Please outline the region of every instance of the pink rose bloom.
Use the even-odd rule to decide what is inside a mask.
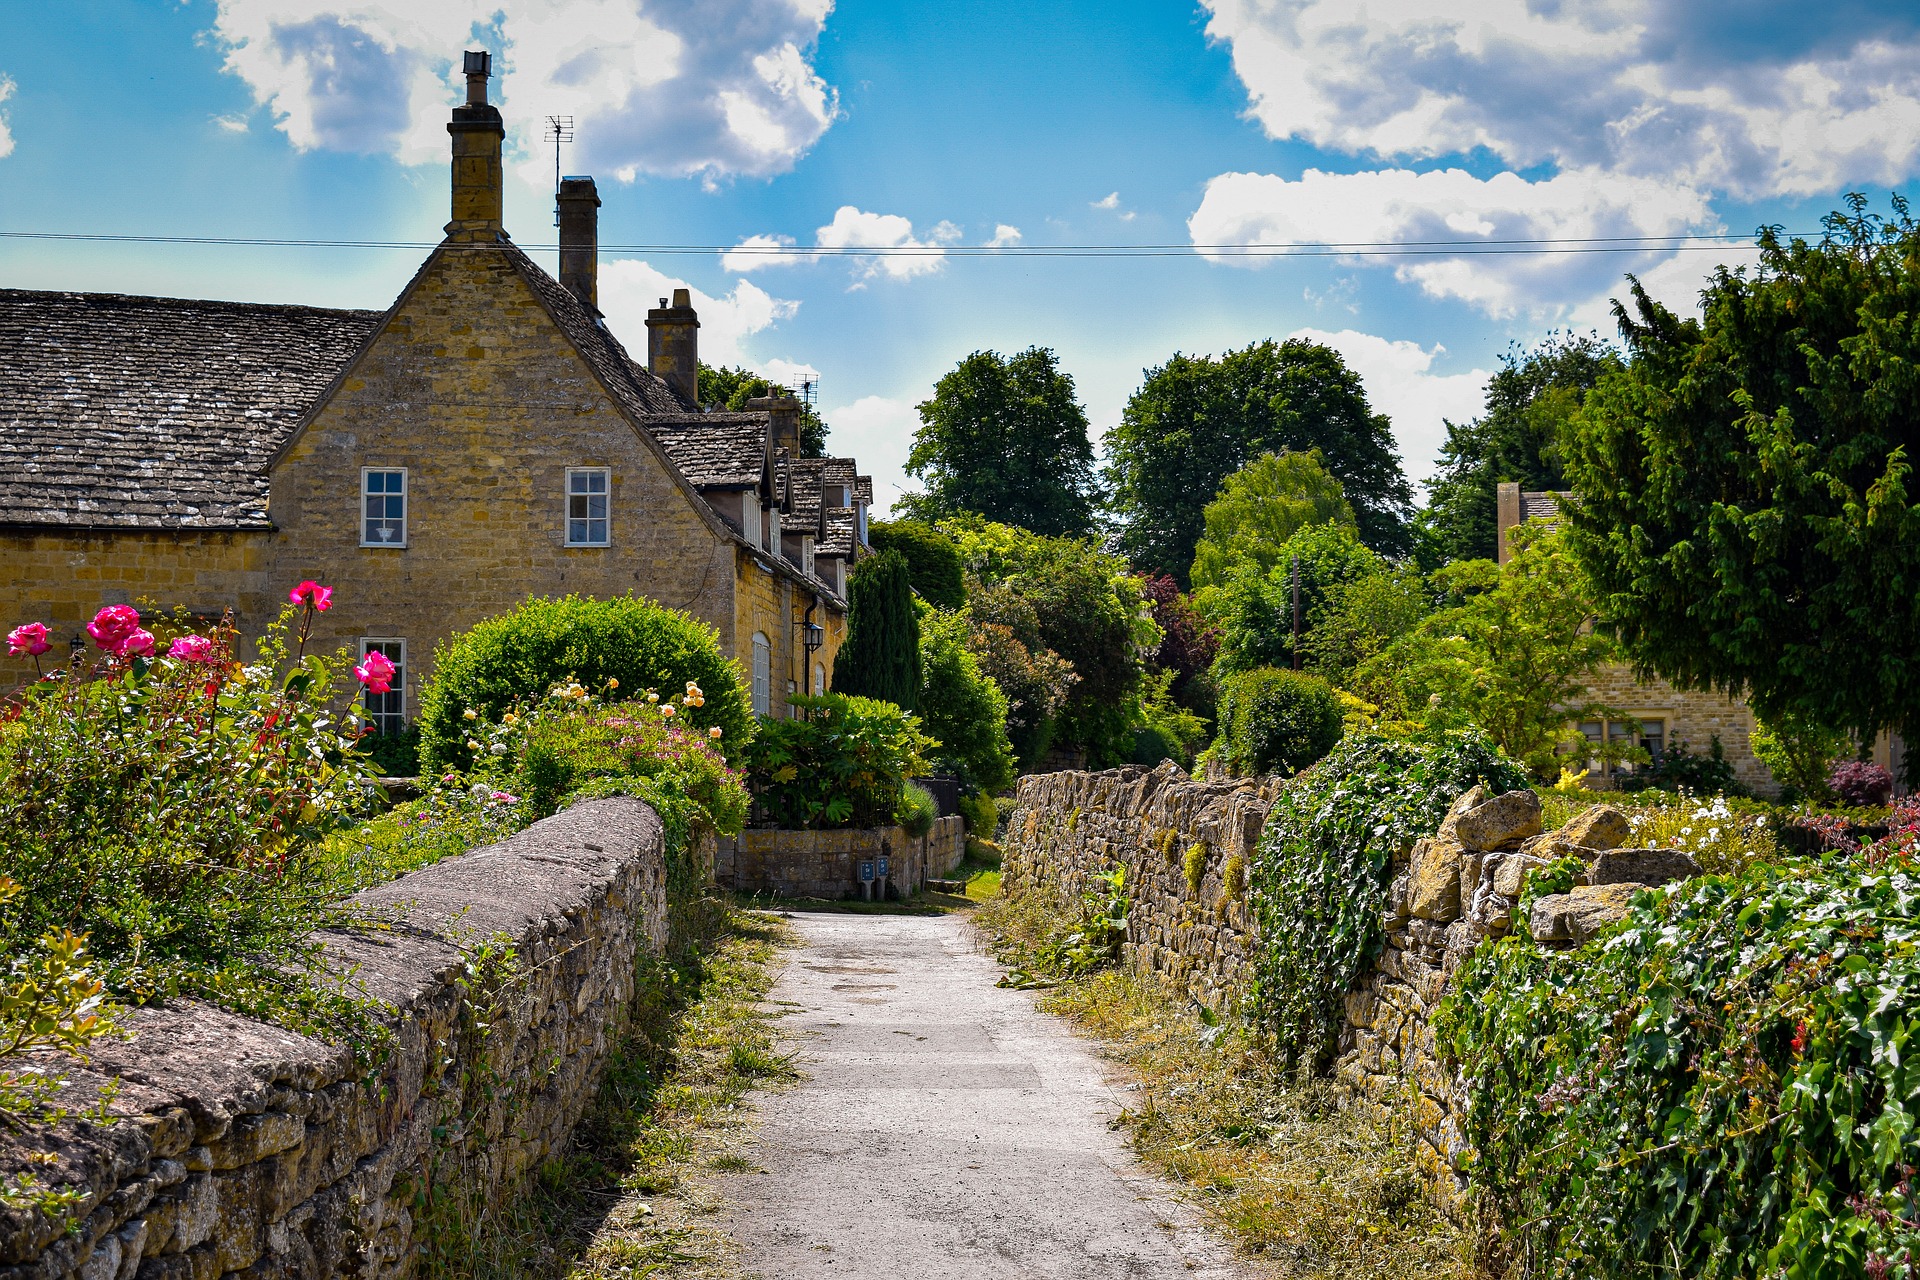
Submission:
[[[100,610],[86,628],[97,647],[103,650],[116,650],[124,639],[140,627],[138,610],[126,605],[111,605]]]
[[[204,636],[193,634],[180,637],[173,641],[168,651],[168,657],[191,662],[209,662],[213,655],[213,646],[211,640]]]
[[[323,586],[312,580],[305,580],[298,584],[289,594],[290,602],[297,606],[310,602],[316,611],[324,612],[329,608],[333,592],[331,588]]]
[[[156,637],[149,631],[143,628],[137,628],[124,636],[118,643],[115,649],[116,655],[123,658],[135,656],[152,656],[156,647]]]
[[[389,692],[396,668],[390,659],[378,652],[369,652],[361,663],[353,668],[353,673],[371,693],[382,694]]]
[[[28,655],[37,656],[49,651],[48,630],[42,623],[28,623],[18,627],[8,634],[7,639],[10,654],[14,656]]]

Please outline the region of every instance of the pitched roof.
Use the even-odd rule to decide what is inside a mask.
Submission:
[[[111,527],[267,528],[267,461],[382,320],[384,312],[98,294],[0,289],[0,522]]]
[[[1533,492],[1523,491],[1520,496],[1520,521],[1536,520],[1550,529],[1559,523],[1562,497],[1567,496],[1555,491],[1543,491]]]
[[[683,474],[697,487],[746,488],[759,485],[766,474],[766,444],[769,426],[765,413],[679,413],[671,415],[648,415],[644,423]]]
[[[571,291],[548,274],[516,246],[504,243],[501,247],[576,346],[614,394],[631,413],[672,415],[697,411],[699,406],[682,401],[662,379],[637,364],[602,322],[590,314]]]
[[[816,533],[820,531],[824,459],[802,458],[793,461],[790,473],[790,519],[783,520],[783,525],[790,523],[796,532]]]
[[[871,505],[873,501],[873,482],[871,476],[858,476],[855,484],[856,500],[861,503]]]
[[[854,555],[855,527],[854,509],[842,507],[828,510],[825,515],[826,532],[815,548],[816,557],[837,557],[850,558]]]

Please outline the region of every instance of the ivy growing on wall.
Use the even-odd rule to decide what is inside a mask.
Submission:
[[[1271,811],[1250,871],[1251,894],[1261,941],[1256,960],[1259,1011],[1287,1067],[1324,1068],[1331,1060],[1341,1019],[1341,999],[1379,949],[1384,935],[1381,921],[1395,854],[1436,830],[1455,798],[1478,782],[1497,793],[1526,787],[1525,771],[1502,756],[1484,735],[1471,730],[1420,743],[1362,735],[1346,738],[1326,758],[1286,786]]]

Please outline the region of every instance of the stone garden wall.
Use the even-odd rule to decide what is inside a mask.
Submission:
[[[560,1150],[597,1087],[606,1054],[629,1016],[637,960],[667,943],[667,903],[661,822],[641,801],[620,797],[578,805],[502,842],[415,872],[354,899],[392,921],[384,932],[327,935],[326,950],[370,994],[393,1008],[376,1020],[392,1035],[390,1051],[370,1066],[347,1050],[186,1000],[140,1010],[128,1018],[129,1039],[98,1042],[90,1066],[70,1071],[69,1102],[86,1106],[109,1079],[120,1082],[108,1123],[71,1119],[49,1131],[0,1135],[0,1176],[31,1170],[45,1182],[85,1189],[77,1230],[67,1232],[30,1213],[0,1208],[0,1280],[188,1280],[406,1276],[414,1270],[427,1213],[455,1226],[462,1212],[504,1200],[547,1156]],[[497,960],[503,943],[518,953],[510,963]]]
[[[910,837],[899,827],[852,830],[747,829],[737,836],[719,838],[714,856],[715,882],[736,892],[835,900],[865,898],[905,898],[924,887],[929,878],[943,877],[963,860],[965,852],[965,822],[959,815],[938,818],[926,836]],[[874,873],[871,880],[863,879],[863,863]],[[884,861],[886,874],[879,874]]]

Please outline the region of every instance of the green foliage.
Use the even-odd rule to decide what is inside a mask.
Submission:
[[[1217,675],[1263,667],[1293,666],[1293,561],[1298,557],[1302,651],[1306,651],[1305,638],[1329,619],[1337,588],[1388,572],[1388,562],[1362,544],[1353,529],[1338,525],[1311,525],[1300,530],[1281,547],[1276,563],[1263,574],[1251,561],[1232,569],[1222,584],[1196,592],[1195,605],[1220,629]]]
[[[749,400],[760,397],[791,394],[791,388],[777,385],[743,367],[716,367],[700,363],[697,374],[697,399],[702,406],[714,406],[731,411],[747,410]],[[825,444],[829,428],[811,404],[804,404],[800,414],[800,434],[801,456],[811,458],[826,456]]]
[[[1034,768],[1051,746],[1056,719],[1077,679],[1070,663],[1040,642],[1037,617],[1032,606],[1003,590],[992,601],[982,601],[979,613],[992,617],[1014,615],[1021,627],[981,619],[970,605],[968,646],[983,674],[1002,690],[1008,701],[1006,732],[1020,768]],[[1019,638],[1024,633],[1040,646],[1036,652]]]
[[[924,753],[936,745],[919,731],[919,720],[891,703],[852,695],[830,694],[816,697],[795,696],[791,701],[803,714],[795,719],[765,719],[746,756],[749,787],[773,826],[783,828],[874,828],[891,824],[907,778],[926,774]]]
[[[921,666],[923,681],[916,703],[923,729],[939,743],[939,756],[966,785],[995,792],[1010,785],[1015,777],[1015,762],[1007,733],[1008,699],[984,673],[968,646],[970,627],[965,615],[928,609],[921,618]]]
[[[1071,922],[1036,946],[1016,948],[1017,962],[996,985],[1020,989],[1036,989],[1054,986],[1054,980],[1082,976],[1116,963],[1129,926],[1124,867],[1117,866],[1108,871],[1092,874]]]
[[[1719,735],[1711,736],[1708,750],[1703,753],[1690,750],[1685,742],[1677,738],[1667,743],[1660,755],[1647,766],[1616,776],[1616,786],[1623,791],[1658,789],[1666,791],[1681,791],[1710,796],[1718,795],[1741,796],[1748,794],[1748,789],[1740,782],[1732,764],[1727,760]]]
[[[1207,862],[1207,849],[1203,843],[1195,843],[1188,848],[1183,856],[1183,877],[1191,894],[1198,896],[1202,890]]]
[[[419,755],[420,731],[416,724],[394,734],[369,733],[360,739],[359,748],[368,758],[374,771],[383,778],[412,778],[420,773]]]
[[[1177,674],[1171,671],[1147,672],[1142,681],[1140,707],[1143,722],[1136,732],[1133,763],[1154,767],[1164,759],[1172,759],[1185,768],[1192,768],[1196,753],[1208,737],[1208,724],[1199,716],[1176,703],[1169,692]]]
[[[1830,769],[1835,759],[1850,756],[1854,750],[1854,743],[1848,734],[1795,712],[1787,712],[1772,720],[1760,719],[1749,738],[1753,753],[1794,796],[1823,800],[1832,799],[1828,783]]]
[[[635,701],[575,709],[551,700],[516,719],[512,784],[534,819],[548,816],[595,778],[653,779],[661,788],[695,805],[699,820],[722,834],[736,833],[745,821],[748,799],[740,773],[730,767],[709,734],[680,724],[691,707]]]
[[[24,1054],[46,1048],[81,1058],[93,1040],[116,1029],[104,984],[95,971],[83,937],[63,929],[43,935],[31,949],[13,956],[0,981],[0,1119],[11,1116],[38,1117],[48,1112],[66,1080],[42,1067],[13,1068],[13,1062]],[[0,902],[17,895],[20,885],[0,877]]]
[[[1588,391],[1604,376],[1623,367],[1619,355],[1595,334],[1578,335],[1555,333],[1530,350],[1511,347],[1488,384],[1483,415],[1467,424],[1447,423],[1447,436],[1421,521],[1439,560],[1497,559],[1497,484],[1517,481],[1526,491],[1562,491],[1568,487],[1561,461],[1560,437]]]
[[[1612,641],[1592,628],[1585,580],[1558,536],[1531,530],[1516,542],[1518,551],[1503,568],[1488,561],[1459,561],[1433,575],[1438,590],[1456,603],[1437,612],[1358,669],[1356,684],[1370,694],[1378,694],[1390,715],[1434,728],[1480,727],[1504,753],[1546,779],[1556,777],[1569,749],[1586,759],[1588,748],[1572,721],[1627,716],[1590,698],[1586,683],[1598,666],[1615,656]],[[1610,758],[1645,755],[1609,745],[1600,750]]]
[[[1339,481],[1328,474],[1318,449],[1305,452],[1265,453],[1226,478],[1218,496],[1203,509],[1204,532],[1197,544],[1190,578],[1195,590],[1216,586],[1247,565],[1263,576],[1280,563],[1284,546],[1304,527],[1332,524],[1357,530],[1356,518]]]
[[[1329,472],[1343,485],[1365,544],[1389,555],[1406,551],[1413,496],[1400,466],[1388,419],[1370,409],[1359,378],[1333,349],[1301,338],[1279,343],[1266,340],[1216,358],[1175,355],[1163,366],[1150,370],[1124,410],[1121,424],[1107,437],[1108,477],[1120,551],[1143,571],[1170,574],[1185,584],[1205,522],[1203,509],[1215,497],[1226,478],[1262,454],[1319,449]]]
[[[1374,688],[1359,675],[1390,646],[1410,634],[1434,610],[1433,590],[1415,565],[1405,564],[1345,582],[1336,582],[1326,589],[1325,602],[1312,629],[1303,636],[1302,646],[1306,668],[1374,703],[1394,701],[1392,688]]]
[[[927,493],[902,497],[895,509],[929,522],[969,513],[1045,535],[1086,535],[1092,531],[1097,489],[1087,420],[1070,376],[1059,370],[1052,350],[1034,346],[1010,358],[991,351],[975,351],[936,383],[932,397],[917,406],[922,424],[915,435],[905,470],[927,483]]]
[[[714,628],[687,614],[632,595],[601,600],[571,595],[559,599],[535,598],[452,637],[436,647],[433,672],[420,696],[421,765],[429,772],[463,771],[475,764],[464,714],[471,709],[483,721],[495,722],[519,705],[538,703],[557,684],[573,681],[614,696],[638,699],[651,689],[669,697],[692,681],[705,691],[705,704],[688,715],[695,728],[720,727],[731,750],[747,743],[754,729],[749,697],[737,667],[725,656]]]
[[[1328,682],[1307,673],[1271,668],[1260,668],[1231,675],[1223,684],[1221,703],[1221,740],[1225,745],[1224,762],[1232,772],[1243,774],[1275,772],[1291,774],[1314,764],[1332,750],[1343,734],[1343,716],[1340,704]]]
[[[920,630],[906,560],[897,552],[886,552],[862,562],[848,581],[848,633],[834,661],[833,688],[834,693],[883,700],[909,711],[915,708],[923,680],[920,652]]]
[[[1864,198],[1852,197],[1849,211],[1829,216],[1821,242],[1782,241],[1776,228],[1761,231],[1759,268],[1750,273],[1715,272],[1702,294],[1702,319],[1681,319],[1633,284],[1633,313],[1616,305],[1630,366],[1596,385],[1565,439],[1566,471],[1579,498],[1564,515],[1574,553],[1596,583],[1598,611],[1614,623],[1631,659],[1683,688],[1717,688],[1744,695],[1762,719],[1779,721],[1789,714],[1851,729],[1861,741],[1920,716],[1920,612],[1911,607],[1920,577],[1920,516],[1909,493],[1909,472],[1920,443],[1920,326],[1920,229],[1897,199],[1890,221],[1866,215]]]
[[[1525,787],[1525,774],[1479,733],[1455,733],[1425,744],[1362,736],[1345,738],[1323,761],[1285,786],[1271,810],[1250,870],[1251,897],[1260,941],[1255,960],[1259,1014],[1287,1068],[1322,1067],[1331,1059],[1342,1015],[1342,1000],[1355,978],[1376,955],[1384,937],[1381,919],[1395,856],[1434,832],[1457,796],[1478,782],[1498,793]]]
[[[984,840],[993,840],[996,836],[999,819],[998,805],[993,795],[983,791],[964,793],[958,803],[959,812],[966,821],[969,833]]]
[[[902,788],[901,797],[893,813],[893,819],[909,837],[917,838],[927,835],[939,817],[938,806],[931,792],[909,780]]]
[[[966,602],[963,563],[960,553],[952,540],[930,525],[918,521],[902,519],[893,521],[872,521],[869,526],[869,543],[876,552],[897,551],[907,562],[910,584],[921,599],[939,609],[951,611],[963,608]]]
[[[1465,1130],[1474,1152],[1469,1172],[1489,1197],[1529,1275],[1839,1278],[1906,1274],[1903,1260],[1919,1243],[1912,1181],[1920,1144],[1910,1113],[1920,1066],[1904,1048],[1914,1034],[1920,902],[1912,892],[1912,812],[1906,830],[1881,848],[1815,865],[1759,864],[1637,896],[1625,921],[1575,952],[1540,952],[1517,938],[1482,946],[1456,975],[1435,1026],[1469,1088]]]

